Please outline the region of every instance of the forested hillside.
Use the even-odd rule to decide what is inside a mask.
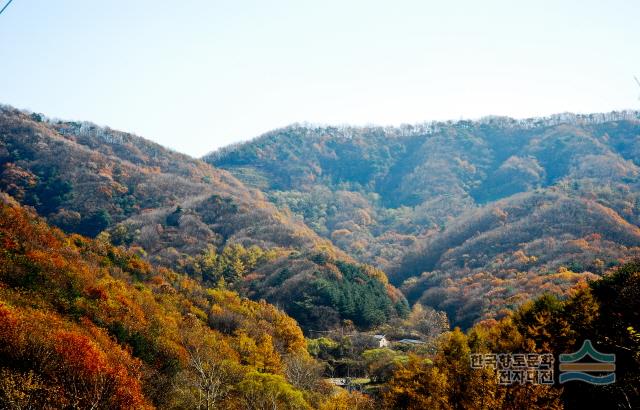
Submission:
[[[223,286],[276,302],[306,326],[334,326],[349,318],[366,328],[407,312],[406,302],[398,290],[388,284],[384,273],[360,264],[303,224],[278,211],[259,191],[247,188],[229,173],[187,156],[173,152],[139,137],[86,123],[51,121],[38,114],[29,114],[3,106],[0,110],[0,189],[24,204],[32,207],[50,223],[66,231],[93,237],[106,234],[112,244],[131,246],[150,262],[183,272],[212,286]],[[331,272],[338,270],[333,262],[350,264],[366,280],[353,282],[353,291],[365,300],[379,301],[365,317],[359,317],[336,297],[327,297],[312,278],[330,283],[340,289],[344,278]],[[296,284],[295,293],[284,298],[262,286],[262,278],[267,274],[274,276],[269,284]],[[336,322],[321,321],[317,309]],[[319,257],[330,262],[315,263]]]
[[[500,321],[485,321],[464,334],[459,329],[439,335],[434,352],[404,355],[386,348],[365,351],[363,356],[380,384],[374,397],[333,389],[320,378],[322,366],[309,356],[301,330],[292,319],[269,304],[252,302],[224,289],[205,289],[196,281],[168,269],[155,267],[142,260],[134,251],[109,245],[104,234],[95,241],[76,234],[66,236],[2,193],[0,203],[0,402],[3,408],[195,408],[362,409],[483,408],[582,408],[593,405],[635,408],[640,399],[635,387],[639,379],[640,342],[638,308],[640,276],[638,263],[624,265],[589,286],[581,286],[565,301],[549,296],[530,302]],[[562,387],[543,385],[500,385],[490,369],[476,370],[468,367],[471,353],[574,351],[586,337],[594,341],[600,351],[615,352],[618,361],[616,386],[569,385]],[[309,342],[308,349],[316,353],[331,346],[321,339]]]
[[[637,112],[582,116],[557,116],[547,119],[518,121],[502,118],[387,128],[367,128],[294,126],[271,132],[251,142],[222,150],[204,158],[214,166],[164,148],[136,136],[86,123],[55,121],[4,106],[0,120],[1,188],[63,230],[93,236],[105,231],[114,245],[133,246],[149,261],[184,272],[213,286],[222,285],[256,299],[264,298],[283,307],[307,329],[326,328],[348,319],[364,328],[376,326],[409,311],[403,296],[393,285],[400,287],[411,303],[419,302],[447,312],[453,324],[467,327],[479,319],[497,317],[531,297],[548,290],[561,295],[573,287],[638,254],[640,215]]]
[[[495,117],[477,122],[439,123],[397,128],[328,128],[293,126],[207,156],[206,162],[175,153],[136,136],[90,124],[50,120],[41,115],[1,107],[0,120],[0,408],[57,408],[342,409],[583,408],[595,405],[629,409],[639,406],[640,296],[640,123],[636,112],[519,121]],[[572,353],[588,338],[599,351],[616,354],[616,384],[603,386],[523,383],[504,386],[491,368],[471,368],[471,353]]]
[[[396,128],[368,127],[324,127],[296,125],[268,133],[247,143],[224,148],[204,158],[213,165],[228,170],[247,184],[262,189],[280,209],[289,211],[307,225],[361,262],[369,263],[387,272],[392,283],[402,287],[411,302],[418,301],[447,311],[453,322],[467,327],[479,318],[494,317],[503,307],[512,307],[532,296],[547,290],[562,294],[576,283],[599,274],[637,254],[640,243],[640,123],[637,111],[588,115],[563,115],[526,120],[492,117],[477,121],[418,124]]]
[[[142,260],[134,251],[112,247],[102,236],[95,241],[76,234],[68,236],[21,207],[5,194],[0,194],[0,203],[0,407],[49,409],[70,408],[140,409],[147,408],[263,408],[268,405],[289,409],[317,408],[319,403],[329,406],[346,406],[352,400],[367,401],[347,394],[332,396],[319,377],[318,366],[308,355],[301,328],[283,312],[264,302],[255,303],[224,289],[206,289],[196,281],[168,269],[155,267]]]
[[[435,354],[411,356],[404,364],[398,365],[382,389],[383,407],[391,409],[541,409],[578,409],[591,408],[634,409],[640,407],[640,394],[637,387],[640,382],[640,313],[640,264],[636,261],[611,270],[600,279],[590,284],[577,287],[570,296],[560,299],[549,294],[527,302],[515,311],[509,312],[501,321],[487,320],[473,326],[466,334],[458,329],[442,334]],[[615,383],[604,385],[577,382],[542,384],[537,383],[497,382],[496,369],[490,368],[471,369],[471,354],[512,353],[577,352],[585,340],[590,340],[598,351],[616,354]],[[551,364],[554,374],[559,374],[559,362]]]

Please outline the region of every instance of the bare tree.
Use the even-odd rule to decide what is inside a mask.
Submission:
[[[311,357],[299,354],[291,354],[284,357],[284,370],[286,378],[291,384],[300,389],[307,390],[313,390],[317,385],[321,377],[322,369],[322,365],[311,358]]]
[[[223,340],[214,336],[209,332],[205,332],[201,325],[196,318],[188,318],[182,330],[183,336],[183,343],[188,353],[188,367],[179,376],[176,388],[181,398],[182,404],[188,407],[207,410],[220,408],[222,404],[229,396],[235,384],[241,380],[241,372],[237,364],[229,356],[230,350],[225,344]]]

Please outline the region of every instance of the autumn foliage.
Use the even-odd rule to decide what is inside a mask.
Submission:
[[[472,327],[466,334],[457,329],[441,336],[436,354],[427,356],[412,356],[408,363],[397,370],[381,392],[385,407],[394,409],[415,408],[451,409],[464,408],[484,409],[637,408],[640,402],[637,386],[640,381],[640,338],[636,329],[640,326],[640,262],[630,262],[610,272],[601,279],[575,289],[570,296],[562,299],[548,293],[528,302],[499,321],[487,320]],[[539,353],[550,352],[556,356],[554,385],[524,384],[500,385],[494,369],[472,369],[470,358],[471,353],[519,353],[524,352]],[[616,358],[616,382],[611,385],[599,386],[580,382],[558,383],[558,354],[576,352],[587,338],[600,352],[614,353]]]
[[[224,286],[256,299],[263,298],[282,307],[288,314],[312,319],[299,323],[309,327],[325,326],[316,319],[315,306],[298,304],[299,300],[275,297],[266,289],[261,289],[263,271],[271,271],[293,254],[306,261],[320,252],[335,260],[353,264],[354,260],[290,215],[277,209],[261,192],[248,188],[226,171],[215,168],[205,162],[172,151],[137,136],[88,123],[53,121],[26,114],[10,107],[0,106],[0,190],[13,196],[20,204],[33,207],[49,223],[67,232],[95,238],[101,235],[101,241],[129,247],[139,258],[111,251],[108,263],[141,279],[150,273],[143,260],[185,274],[212,287]],[[383,305],[400,296],[380,272],[373,276],[387,289]],[[332,301],[327,308],[342,320],[354,315]],[[376,319],[362,321],[363,326],[370,326],[393,312],[374,308]],[[38,259],[54,258],[45,245],[28,256]],[[287,271],[300,282],[306,280],[306,274],[295,265]],[[379,299],[381,292],[369,292],[367,286],[358,286],[357,293],[367,293],[370,299]],[[92,292],[98,300],[106,290],[98,286]],[[318,289],[304,290],[320,298]],[[50,263],[64,263],[52,259]]]
[[[252,302],[229,290],[204,288],[194,280],[166,269],[153,267],[128,250],[113,247],[102,239],[92,240],[76,235],[67,236],[16,204],[10,197],[3,195],[0,210],[0,239],[4,245],[0,251],[0,371],[3,377],[0,383],[0,401],[12,408],[36,407],[41,408],[233,408],[247,400],[268,400],[271,393],[295,399],[291,408],[307,408],[305,397],[310,394],[325,394],[313,378],[304,383],[306,391],[292,386],[286,378],[284,357],[310,361],[301,330],[293,320],[267,302]]]

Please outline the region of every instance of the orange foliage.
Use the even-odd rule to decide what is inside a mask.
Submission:
[[[5,196],[0,195],[0,238],[10,246],[0,249],[0,358],[7,376],[6,387],[13,398],[28,398],[24,403],[61,407],[145,408],[174,400],[191,404],[202,386],[192,374],[198,367],[196,350],[219,353],[207,356],[211,369],[228,369],[224,390],[229,399],[234,396],[233,387],[244,374],[254,370],[282,374],[282,354],[306,355],[306,345],[302,332],[293,319],[266,302],[251,302],[228,290],[204,288],[196,281],[166,269],[156,269],[132,252],[111,246],[102,238],[92,240],[75,235],[66,236],[22,209]],[[185,332],[185,322],[198,331]]]

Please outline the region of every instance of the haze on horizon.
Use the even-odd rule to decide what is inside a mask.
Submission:
[[[135,133],[196,157],[218,148],[294,122],[397,125],[403,123],[502,115],[522,118],[568,111],[582,113],[637,108],[639,90],[632,77],[640,73],[640,57],[636,43],[640,36],[640,3],[620,0],[604,3],[595,1],[533,2],[493,1],[482,2],[464,1],[449,2],[399,1],[392,5],[383,1],[320,2],[292,1],[197,1],[171,2],[114,0],[110,2],[15,0],[0,17],[0,102],[42,113],[52,117],[85,120]]]

